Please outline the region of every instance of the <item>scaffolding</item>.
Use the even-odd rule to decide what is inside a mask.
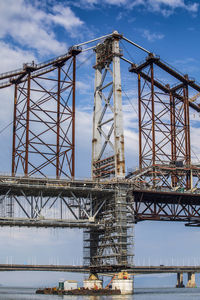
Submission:
[[[125,267],[126,268],[133,266],[133,255],[134,251],[133,234],[133,225],[127,222],[127,214],[126,192],[120,185],[120,189],[116,189],[115,194],[105,202],[105,204],[98,215],[98,220],[95,221],[100,222],[104,224],[104,228],[103,226],[102,229],[94,228],[84,230],[83,240],[84,238],[84,250],[83,257],[85,266],[89,266],[93,271],[98,272],[108,268],[119,270]]]

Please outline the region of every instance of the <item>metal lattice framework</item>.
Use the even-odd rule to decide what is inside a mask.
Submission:
[[[98,225],[95,221],[99,214],[104,204],[115,191],[115,186],[105,184],[104,187],[94,183],[91,181],[71,181],[61,180],[24,177],[20,177],[0,176],[0,225],[21,226],[50,227],[71,227],[88,228],[92,227],[103,228],[105,223],[103,219],[99,220]]]
[[[151,54],[146,59],[146,61],[140,65],[132,65],[130,71],[138,74],[138,90],[139,132],[139,165],[141,176],[136,176],[142,184],[147,183],[148,186],[164,188],[172,188],[176,189],[181,188],[188,190],[193,189],[192,182],[192,168],[196,167],[191,165],[190,135],[189,106],[199,112],[199,107],[195,104],[189,101],[189,87],[196,91],[200,91],[200,88],[194,81],[189,79],[187,75],[182,75],[161,61],[160,59]],[[155,73],[162,69],[168,75],[169,75],[178,82],[175,86],[171,86],[167,83],[163,83],[158,79],[158,75]],[[198,183],[198,175],[196,171],[194,181]]]
[[[193,225],[199,226],[200,213],[199,194],[168,191],[157,191],[136,189],[131,191],[129,195],[128,208],[129,214],[128,219],[133,221],[138,222],[146,220],[157,221],[172,221],[185,222],[187,226]]]
[[[64,176],[71,179],[75,174],[75,83],[76,55],[80,52],[74,50],[63,58],[57,60],[50,63],[48,67],[40,67],[32,65],[24,65],[22,74],[11,79],[11,82],[15,84],[14,111],[13,136],[12,174],[22,173],[28,176],[40,175],[45,177],[49,174],[53,174],[55,169],[57,178]]]

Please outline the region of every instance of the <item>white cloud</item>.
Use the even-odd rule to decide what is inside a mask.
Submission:
[[[182,7],[188,10],[192,10],[193,11],[197,9],[198,5],[197,3],[191,4],[186,4],[184,0],[149,0],[149,2],[152,6],[156,5],[154,6],[164,5],[168,6],[172,8],[175,8]]]
[[[71,9],[72,8],[66,7],[63,8],[61,5],[56,5],[58,6],[54,6],[53,10],[55,14],[55,15],[50,16],[50,20],[51,18],[53,22],[62,26],[68,31],[74,28],[75,27],[83,25],[83,21],[82,21],[77,17],[75,15]]]
[[[147,2],[149,10],[152,10],[156,12],[160,12],[162,15],[167,16],[171,15],[174,11],[176,9],[181,8],[189,12],[196,13],[198,10],[199,6],[200,5],[196,2],[192,4],[186,4],[184,0],[147,0]]]
[[[104,2],[112,5],[118,5],[116,6],[125,5],[129,2],[126,0],[104,0]]]
[[[58,41],[52,28],[53,24],[59,25],[65,28],[69,33],[72,27],[76,28],[82,25],[83,23],[73,12],[69,7],[65,6],[54,6],[52,12],[47,12],[38,8],[34,6],[29,2],[25,2],[25,0],[18,0],[17,2],[14,0],[9,0],[7,1],[0,1],[0,16],[1,20],[0,35],[1,38],[4,38],[8,36],[15,40],[15,42],[22,45],[36,50],[42,55],[54,53],[55,54],[66,52],[67,46],[66,44]]]
[[[34,55],[31,51],[26,51],[12,45],[12,46],[2,41],[0,41],[0,57],[4,59],[1,60],[1,73],[7,72],[7,71],[22,67],[22,64],[26,62],[30,62],[34,60],[36,61],[36,59]]]
[[[152,42],[156,40],[160,40],[164,38],[164,35],[160,33],[153,33],[148,30],[144,30],[143,33],[143,37],[147,39],[148,41]]]
[[[199,3],[197,2],[192,3],[188,3],[187,4],[185,0],[132,0],[134,1],[128,0],[78,0],[80,1],[75,1],[74,5],[78,5],[79,7],[90,8],[94,8],[98,5],[102,4],[106,4],[116,6],[125,7],[123,8],[133,9],[138,7],[142,7],[147,10],[151,12],[158,12],[162,14],[162,15],[166,17],[174,13],[175,9],[181,8],[191,13],[195,13],[198,11],[199,7]]]
[[[80,94],[84,94],[88,92],[90,92],[91,88],[91,85],[85,82],[81,81],[76,81],[76,87],[79,91]]]
[[[99,1],[97,0],[82,0],[80,1],[83,5],[88,6],[86,5],[92,6],[96,4],[98,4]]]

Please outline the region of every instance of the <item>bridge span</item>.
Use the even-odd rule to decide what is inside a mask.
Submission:
[[[64,272],[86,273],[90,273],[90,268],[82,265],[43,265],[21,264],[0,264],[0,272],[7,271],[37,271]],[[123,271],[127,271],[130,273],[128,274],[137,275],[147,274],[174,273],[200,273],[200,266],[164,266],[160,265],[162,266],[136,266],[124,269]],[[114,269],[111,265],[110,268],[107,265],[107,270],[102,273],[106,276],[113,275],[115,274]]]

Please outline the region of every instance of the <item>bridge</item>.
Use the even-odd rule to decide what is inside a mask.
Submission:
[[[0,175],[0,226],[55,227],[84,228],[84,266],[94,273],[127,270],[134,268],[133,257],[133,225],[142,221],[182,221],[188,226],[200,226],[200,165],[194,162],[191,157],[190,116],[191,112],[200,112],[198,97],[200,90],[200,84],[186,74],[182,74],[159,57],[115,31],[108,35],[75,45],[64,55],[40,64],[24,64],[23,68],[0,75],[0,89],[14,88],[13,136],[11,164],[11,174],[7,176]],[[76,72],[76,59],[83,51],[93,51],[96,56],[96,62],[94,66],[95,80],[92,139],[91,178],[82,180],[76,179],[75,168]],[[138,129],[139,145],[133,145],[139,148],[139,164],[137,169],[125,173],[125,152],[123,118],[123,107],[120,64],[122,60],[127,63],[127,70],[137,82],[138,90]],[[147,55],[142,63],[132,62],[125,57],[120,45],[122,40]],[[93,46],[85,48],[89,43]]]
[[[46,265],[14,264],[0,264],[0,271],[43,271],[62,272],[89,273],[91,269],[82,265]],[[150,274],[171,273],[200,273],[200,266],[166,266],[162,265],[160,266],[135,266],[129,269],[129,273],[132,274],[137,275]],[[109,268],[107,268],[107,273],[101,273],[107,276],[112,276],[115,274],[113,273],[109,272]],[[110,271],[114,270],[113,269],[111,265],[110,267]]]
[[[167,266],[162,265],[158,266],[135,266],[128,269],[129,274],[134,276],[138,275],[153,274],[162,274],[177,273],[177,283],[176,288],[184,288],[183,279],[183,273],[187,273],[188,277],[187,287],[193,288],[196,287],[195,274],[200,272],[200,266]],[[31,271],[54,272],[68,272],[83,273],[87,274],[91,272],[91,268],[80,265],[46,265],[14,264],[0,264],[0,271],[4,272],[7,271]],[[102,267],[102,270],[99,270],[99,274],[112,277],[116,276],[114,271],[113,266],[106,266],[106,269]]]

